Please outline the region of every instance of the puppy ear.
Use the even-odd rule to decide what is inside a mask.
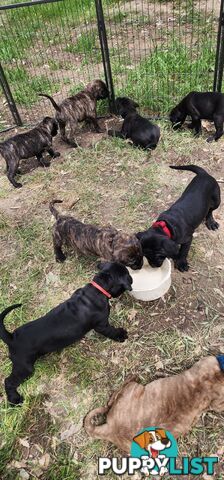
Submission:
[[[148,431],[146,431],[142,433],[133,438],[133,442],[134,440],[142,449],[146,449],[146,448],[149,443],[149,441],[150,435]]]
[[[97,265],[97,268],[100,270],[102,270],[106,268],[110,263],[111,262],[101,261],[103,262],[99,262]]]
[[[132,291],[132,287],[130,282],[126,281],[121,284],[124,286],[125,290]]]
[[[52,125],[51,133],[53,137],[57,135],[58,131],[58,124],[54,119]]]
[[[133,103],[132,101],[133,105],[135,108],[139,107],[139,104],[137,102],[133,101]]]
[[[44,124],[48,124],[52,119],[50,117],[46,116],[45,118],[44,116],[42,123]]]
[[[102,270],[104,267],[106,262],[100,262],[98,263],[97,264],[97,268],[98,270]]]
[[[166,433],[164,429],[158,429],[154,431],[156,432],[155,433],[159,435],[162,439],[167,438],[167,437]]]
[[[134,235],[137,237],[140,241],[143,236],[143,233],[145,232],[139,232]]]
[[[163,247],[167,256],[167,257],[174,258],[178,255],[179,251],[179,247],[173,240],[169,239],[168,239],[163,242]]]

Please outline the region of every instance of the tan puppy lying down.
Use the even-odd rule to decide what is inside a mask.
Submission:
[[[112,394],[107,406],[93,410],[85,417],[84,426],[90,436],[112,442],[124,452],[130,453],[131,442],[140,429],[150,427],[158,426],[170,432],[177,438],[181,435],[187,433],[203,412],[210,410],[218,412],[224,411],[224,355],[217,357],[209,356],[202,359],[191,368],[181,374],[156,380],[145,386],[137,383],[138,377],[129,376],[120,389]],[[94,424],[97,419],[97,415],[106,415],[106,423],[98,426]]]

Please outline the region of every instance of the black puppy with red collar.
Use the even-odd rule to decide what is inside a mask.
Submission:
[[[206,225],[209,230],[216,230],[219,226],[213,217],[213,210],[217,209],[220,204],[220,189],[217,181],[202,168],[194,165],[189,165],[185,166],[171,166],[170,168],[182,170],[187,170],[196,173],[196,177],[192,180],[178,200],[167,210],[160,215],[157,221],[146,231],[137,233],[136,236],[141,242],[143,253],[152,267],[160,267],[166,257],[174,259],[175,267],[182,272],[189,269],[187,258],[191,244],[194,231],[204,220]]]
[[[93,281],[89,283],[84,287],[76,290],[70,298],[39,319],[30,322],[16,329],[13,333],[9,333],[5,328],[3,322],[5,316],[12,310],[20,306],[20,304],[12,305],[0,314],[0,338],[7,344],[9,351],[9,356],[12,362],[12,372],[9,377],[5,379],[5,388],[8,400],[12,405],[22,403],[23,397],[16,391],[20,384],[33,373],[35,361],[41,356],[64,348],[83,338],[87,332],[93,329],[104,336],[119,342],[123,342],[128,338],[127,331],[122,328],[115,328],[108,323],[110,308],[108,299],[112,297],[117,298],[126,290],[131,290],[132,278],[124,265],[115,262],[113,263],[108,262],[99,264],[100,273],[94,276]]]

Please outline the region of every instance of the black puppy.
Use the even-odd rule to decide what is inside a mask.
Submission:
[[[180,128],[186,119],[187,115],[191,116],[192,122],[189,126],[189,128],[195,129],[196,136],[201,134],[201,120],[206,119],[214,122],[216,130],[215,135],[208,137],[207,141],[210,142],[214,140],[218,140],[223,134],[224,110],[224,94],[217,92],[192,92],[182,99],[182,101],[170,112],[170,119],[173,125],[174,129]]]
[[[16,329],[13,333],[9,333],[5,328],[3,322],[5,316],[12,310],[20,306],[20,304],[10,306],[0,314],[0,338],[8,345],[9,351],[9,356],[12,362],[12,372],[9,377],[5,379],[5,388],[7,396],[9,402],[15,405],[21,403],[23,400],[17,389],[21,383],[33,373],[35,361],[41,356],[61,349],[81,339],[89,330],[93,329],[97,332],[107,337],[119,342],[124,342],[127,337],[127,332],[122,328],[116,328],[110,325],[108,321],[110,310],[108,298],[112,297],[117,298],[126,290],[131,290],[132,279],[126,267],[116,262],[112,263],[107,262],[98,265],[101,272],[95,275],[93,281],[89,283],[84,287],[79,289],[66,301],[59,305],[44,316],[34,321],[32,321]]]
[[[58,131],[58,125],[55,119],[46,116],[40,124],[28,132],[16,135],[1,143],[0,144],[0,155],[2,155],[6,162],[7,168],[7,175],[9,180],[15,188],[19,188],[23,185],[15,181],[15,176],[18,171],[19,163],[21,159],[26,159],[35,156],[42,166],[48,166],[51,164],[43,159],[43,154],[46,150],[53,158],[60,156],[60,152],[55,152],[52,148],[52,137],[56,136]]]
[[[109,130],[108,133],[111,136],[115,136],[117,137],[131,139],[134,145],[146,149],[155,149],[159,140],[160,136],[160,130],[158,126],[153,124],[148,120],[137,113],[136,109],[139,105],[134,101],[126,97],[118,97],[115,102],[118,114],[122,116],[124,120],[121,131],[117,131]]]
[[[157,221],[147,230],[143,232],[139,232],[136,237],[140,239],[142,245],[143,253],[152,267],[160,267],[166,257],[173,258],[176,268],[183,272],[189,269],[187,258],[191,244],[194,231],[204,220],[206,225],[209,230],[216,230],[219,226],[213,217],[213,210],[217,209],[220,204],[220,189],[217,181],[202,168],[194,165],[188,165],[186,166],[171,166],[170,168],[182,170],[188,170],[197,174],[187,187],[179,199],[166,211],[161,213]]]

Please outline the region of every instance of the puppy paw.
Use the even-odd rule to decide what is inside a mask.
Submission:
[[[56,262],[61,263],[62,263],[66,260],[66,256],[62,253],[59,257],[59,254],[56,258]]]
[[[189,265],[186,260],[180,259],[178,260],[176,260],[174,264],[175,268],[177,268],[179,271],[184,272],[189,270]]]
[[[15,394],[9,396],[8,399],[9,402],[11,406],[22,405],[23,401],[24,400],[22,395],[21,395],[16,392]]]
[[[59,157],[60,156],[60,152],[55,152],[53,156],[53,158]]]
[[[126,330],[122,328],[117,328],[116,330],[116,334],[115,341],[122,342],[123,342],[128,338],[128,334]]]
[[[22,188],[22,184],[20,183],[14,183],[14,187],[17,188]]]
[[[50,165],[50,161],[44,160],[40,160],[39,162],[40,166],[44,168],[45,167],[49,167]]]
[[[115,136],[115,131],[111,129],[109,130],[108,130],[107,134],[110,136]]]
[[[210,142],[214,141],[214,136],[209,136],[206,141],[209,143],[212,143]]]
[[[78,146],[76,142],[74,141],[70,141],[69,140],[68,145],[73,148],[77,148]]]
[[[206,225],[209,230],[213,230],[213,231],[218,229],[219,227],[219,223],[214,220],[207,220],[206,223]]]

